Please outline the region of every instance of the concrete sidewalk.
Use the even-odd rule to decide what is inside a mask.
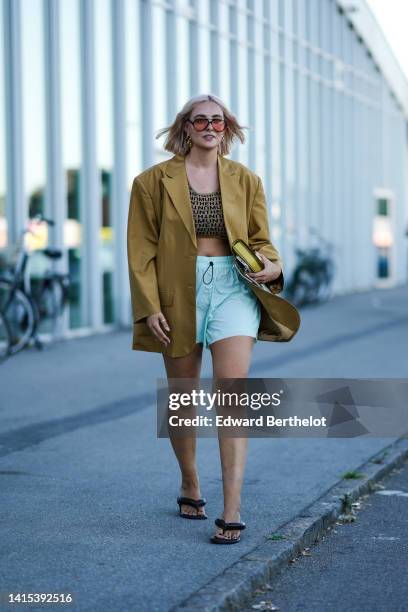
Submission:
[[[76,610],[117,610],[162,611],[180,604],[263,541],[264,535],[278,529],[338,482],[345,470],[356,468],[391,443],[394,439],[250,439],[241,517],[249,525],[239,546],[215,547],[207,542],[213,531],[213,520],[222,509],[218,443],[213,438],[198,441],[198,460],[203,495],[207,498],[208,521],[184,521],[177,517],[178,468],[168,441],[155,438],[155,378],[165,376],[160,355],[131,351],[131,330],[56,343],[40,353],[33,348],[8,360],[0,369],[2,380],[0,450],[0,475],[2,486],[1,580],[0,591],[49,592],[74,592]],[[274,377],[326,377],[407,378],[405,353],[408,339],[407,286],[391,290],[341,296],[326,305],[302,310],[302,327],[295,339],[287,344],[257,342],[250,375]],[[202,376],[211,376],[210,355],[206,353]]]
[[[293,560],[277,578],[268,584],[268,588],[249,603],[244,612],[275,609],[283,612],[296,612],[300,610],[312,610],[318,612],[345,610],[349,612],[407,612],[408,586],[406,565],[408,553],[408,526],[407,515],[408,493],[408,460],[399,467],[395,469],[374,488],[370,495],[365,495],[356,503],[353,522],[338,521],[320,538],[318,543]]]

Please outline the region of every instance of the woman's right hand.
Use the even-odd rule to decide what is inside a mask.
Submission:
[[[170,331],[168,324],[163,314],[160,312],[149,316],[146,320],[146,323],[149,328],[151,332],[160,342],[166,346],[170,343],[170,339],[163,331],[161,325],[166,331]]]

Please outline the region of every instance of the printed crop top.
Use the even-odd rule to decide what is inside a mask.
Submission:
[[[193,216],[196,234],[197,237],[218,237],[228,239],[223,214],[221,195],[220,191],[204,194],[196,192],[189,183],[190,200],[192,207]]]

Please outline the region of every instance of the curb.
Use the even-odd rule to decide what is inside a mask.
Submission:
[[[313,544],[326,529],[335,522],[344,511],[342,496],[347,495],[351,503],[362,495],[372,492],[372,485],[383,478],[408,458],[408,436],[400,438],[392,444],[384,448],[359,467],[358,471],[364,473],[365,477],[357,480],[341,480],[313,503],[308,506],[296,517],[274,531],[285,538],[281,540],[267,540],[242,557],[216,577],[191,595],[179,605],[171,608],[171,612],[219,612],[239,610],[254,597],[254,591],[277,575],[302,549]]]

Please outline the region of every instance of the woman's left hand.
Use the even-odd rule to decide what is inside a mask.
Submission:
[[[256,273],[248,272],[247,275],[255,280],[259,283],[268,283],[277,279],[280,275],[282,271],[281,266],[276,263],[271,261],[259,251],[256,251],[256,254],[260,260],[264,263],[264,269]]]

